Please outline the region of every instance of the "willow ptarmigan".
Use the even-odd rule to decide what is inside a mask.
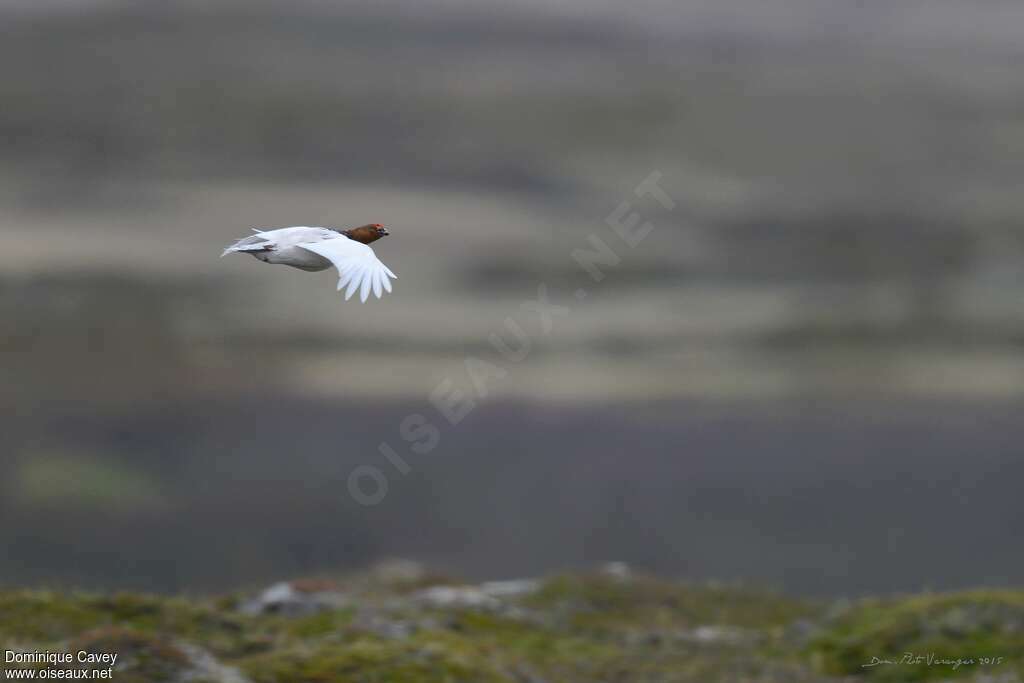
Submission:
[[[390,233],[382,224],[370,224],[351,229],[320,227],[291,227],[272,229],[254,229],[255,234],[237,241],[225,249],[222,256],[235,252],[251,254],[260,261],[272,264],[282,264],[308,271],[319,271],[334,266],[339,274],[338,291],[347,286],[345,294],[346,301],[359,289],[361,302],[365,302],[371,290],[379,299],[383,291],[392,292],[391,278],[398,277],[377,258],[369,244]]]

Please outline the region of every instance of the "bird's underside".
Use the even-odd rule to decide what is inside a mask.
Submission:
[[[390,279],[397,277],[376,256],[368,244],[390,233],[380,224],[372,224],[349,230],[318,227],[295,227],[272,229],[254,229],[255,234],[239,240],[225,249],[222,256],[232,253],[247,253],[266,263],[286,265],[306,271],[315,272],[334,266],[339,273],[338,290],[346,288],[345,297],[350,298],[358,289],[361,301],[365,302],[371,291],[379,299],[383,292],[392,290]]]

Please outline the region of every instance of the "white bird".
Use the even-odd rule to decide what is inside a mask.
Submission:
[[[236,252],[249,254],[266,263],[286,265],[308,271],[319,271],[334,266],[339,274],[338,291],[347,286],[345,297],[347,301],[358,288],[361,302],[365,302],[371,290],[378,299],[382,296],[382,291],[392,292],[391,278],[397,279],[396,275],[378,259],[369,244],[390,233],[382,224],[369,224],[360,227],[346,230],[338,228],[318,227],[291,227],[272,229],[254,229],[255,234],[237,241],[226,248],[221,256]]]

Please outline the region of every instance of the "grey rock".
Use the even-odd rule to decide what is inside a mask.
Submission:
[[[280,582],[269,587],[256,597],[242,604],[239,610],[246,614],[265,614],[272,613],[293,616],[301,616],[324,610],[343,608],[351,604],[351,599],[339,590],[324,586],[312,588],[298,585],[294,582]]]
[[[501,606],[501,601],[478,587],[472,586],[461,587],[443,586],[435,586],[417,592],[413,597],[415,601],[432,607],[443,608],[473,608],[496,609]]]

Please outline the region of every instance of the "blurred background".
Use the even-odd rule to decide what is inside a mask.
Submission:
[[[1008,0],[710,0],[668,1],[416,0],[162,3],[4,0],[0,19],[0,584],[214,591],[407,556],[471,578],[525,576],[613,560],[662,575],[755,582],[802,594],[835,595],[1019,583],[1024,569],[1024,421],[1024,77],[1024,5]],[[333,273],[310,274],[219,252],[254,226],[368,224],[392,229],[375,251],[400,276],[393,296],[362,306],[335,293]],[[463,362],[470,355],[500,362],[487,341],[509,315],[518,319],[535,345],[457,427],[446,423],[427,398],[445,378],[471,392]],[[596,287],[569,254],[596,233],[623,259]],[[656,227],[635,249],[625,248],[604,221],[625,200]],[[541,283],[572,312],[543,337],[536,317],[520,310]],[[379,505],[359,505],[347,483],[358,464],[379,468],[389,488]],[[400,437],[399,424],[419,412],[441,431],[436,449],[416,455]],[[654,170],[677,205],[671,212],[632,190]],[[403,474],[377,451],[388,442],[410,465]]]

